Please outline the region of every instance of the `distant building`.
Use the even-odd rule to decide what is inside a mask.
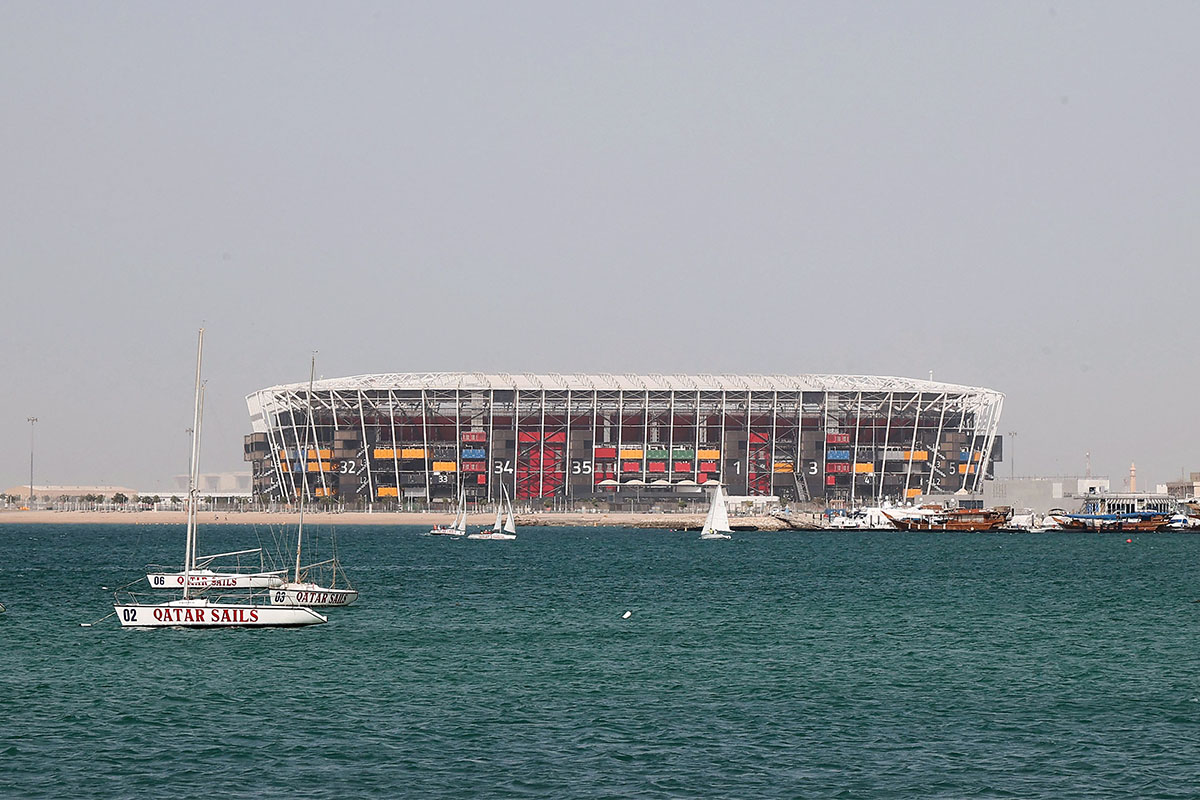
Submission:
[[[984,485],[983,502],[984,507],[1007,506],[1020,510],[1029,509],[1035,513],[1042,514],[1057,507],[1071,512],[1079,508],[1087,497],[1107,493],[1110,487],[1109,479],[1100,477],[1053,476],[1049,477],[1007,478],[998,477]]]
[[[252,488],[252,474],[248,470],[238,472],[210,473],[203,473],[198,476],[198,483],[197,487],[201,494],[210,495],[241,495],[250,496]],[[174,475],[175,492],[186,495],[189,479],[188,475]]]
[[[1192,472],[1188,480],[1183,480],[1167,482],[1164,487],[1165,493],[1177,498],[1193,498],[1200,497],[1200,472]]]

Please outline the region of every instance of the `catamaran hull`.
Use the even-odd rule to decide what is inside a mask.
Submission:
[[[171,627],[202,628],[257,627],[294,627],[325,623],[329,619],[307,607],[297,606],[274,606],[251,604],[196,603],[186,604],[130,604],[114,604],[114,609],[122,627],[160,628]]]
[[[291,586],[286,584],[282,587],[272,590],[270,594],[271,603],[276,606],[334,607],[350,605],[357,600],[359,594],[357,590],[348,589],[325,588],[314,586]]]
[[[251,573],[219,573],[206,570],[201,570],[186,574],[182,572],[174,573],[147,573],[147,581],[152,588],[176,590],[184,588],[185,578],[189,589],[255,589],[274,588],[284,584],[282,573],[277,572]]]

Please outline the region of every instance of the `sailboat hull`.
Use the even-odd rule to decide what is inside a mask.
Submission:
[[[114,609],[122,627],[158,628],[173,627],[202,628],[259,627],[295,627],[325,623],[329,619],[307,607],[295,606],[278,606],[243,603],[218,603],[200,599],[155,604],[141,603],[114,604]]]
[[[469,534],[466,538],[480,540],[516,540],[516,535],[488,530],[481,532]]]
[[[153,589],[168,589],[177,590],[185,587],[185,579],[189,589],[258,589],[279,587],[284,581],[284,572],[236,573],[215,572],[210,570],[194,570],[190,574],[182,572],[170,573],[147,573],[147,581]]]
[[[358,599],[359,594],[357,590],[340,588],[327,588],[309,583],[295,583],[289,582],[269,592],[272,605],[281,606],[332,607],[350,605]]]

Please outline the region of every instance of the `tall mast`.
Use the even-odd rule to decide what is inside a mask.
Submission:
[[[197,490],[201,412],[202,396],[201,371],[204,329],[200,328],[198,335],[195,383],[194,416],[192,431],[191,460],[189,475],[188,508],[184,571],[184,598],[190,598],[190,575],[195,566],[196,528],[196,498]]]
[[[301,548],[304,506],[304,497],[307,491],[307,453],[310,430],[313,424],[312,410],[313,398],[313,387],[315,376],[315,351],[312,356],[310,371],[310,379],[307,398],[307,405],[304,444],[299,462],[305,468],[301,475],[302,479],[299,503],[299,515],[294,579],[295,583],[300,583],[301,557]],[[319,450],[319,443],[313,443]]]

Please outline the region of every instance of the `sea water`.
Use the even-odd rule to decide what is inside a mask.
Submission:
[[[329,624],[293,630],[141,630],[120,628],[114,618],[83,628],[111,611],[111,588],[141,576],[145,564],[181,562],[183,531],[179,526],[0,526],[0,713],[0,796],[57,798],[184,797],[424,798],[525,797],[735,798],[1092,797],[1187,798],[1200,796],[1200,537],[1187,535],[977,534],[845,532],[737,533],[732,541],[699,541],[696,533],[594,528],[525,528],[512,543],[422,536],[419,527],[347,526],[338,531],[337,550],[362,598],[354,607],[329,610]],[[258,545],[285,550],[278,532],[245,525],[203,528],[201,550],[215,552]]]

